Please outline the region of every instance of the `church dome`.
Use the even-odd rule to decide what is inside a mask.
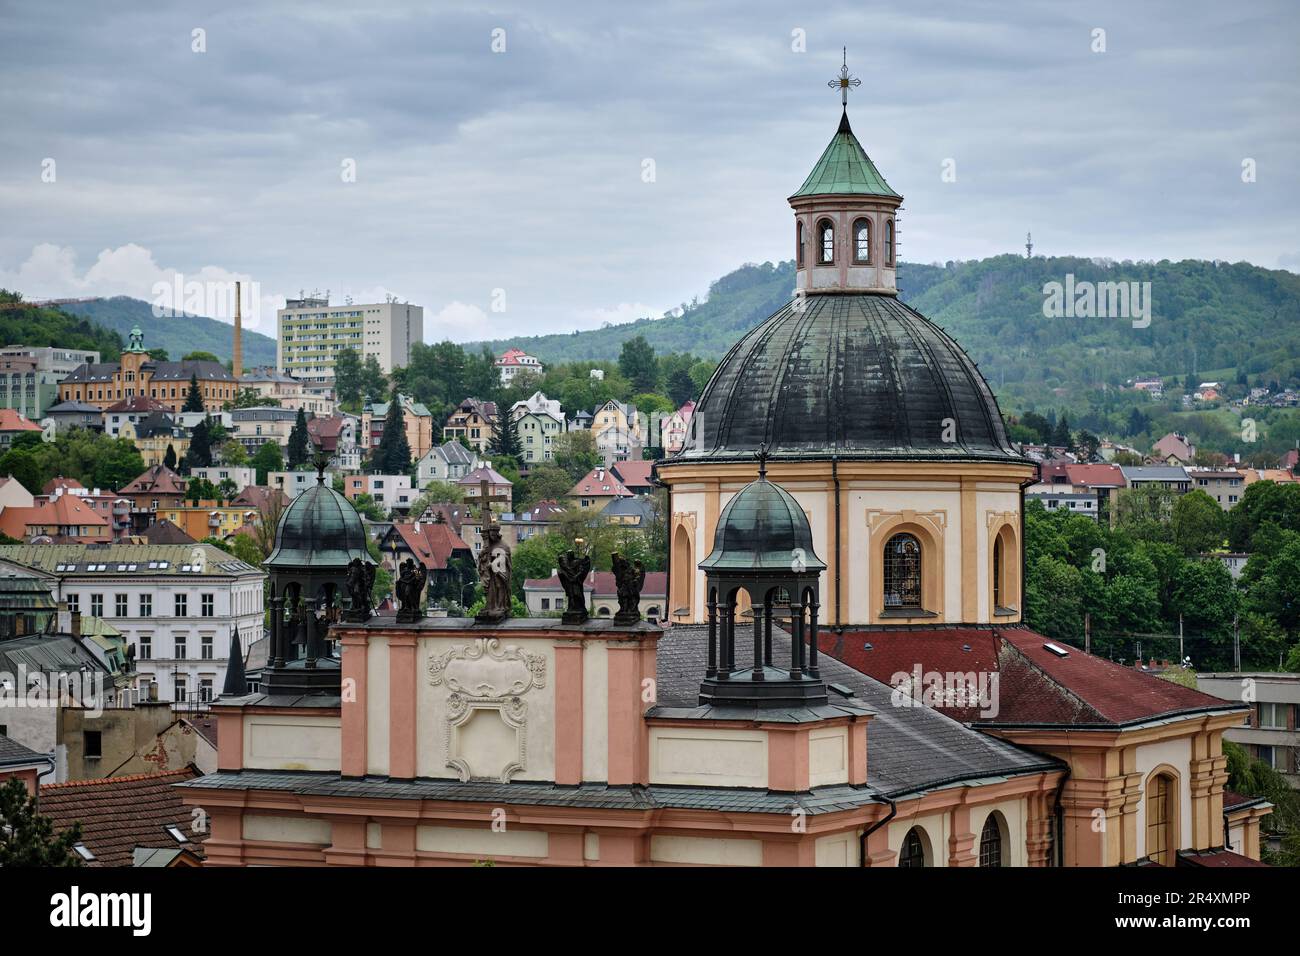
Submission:
[[[759,478],[747,485],[730,500],[720,514],[714,537],[713,551],[698,565],[704,571],[745,573],[754,571],[791,572],[794,560],[804,565],[800,570],[816,572],[827,567],[814,553],[811,527],[803,509],[783,487],[767,480],[761,464]]]
[[[891,460],[1024,461],[1010,443],[995,397],[972,361],[946,332],[890,294],[827,294],[797,298],[744,336],[726,355],[705,388],[691,419],[691,438],[681,452],[666,462],[749,460],[762,445],[775,460]]]
[[[347,499],[326,484],[323,475],[318,478],[318,484],[302,492],[285,511],[277,527],[273,551],[263,565],[268,568],[289,569],[343,569],[355,558],[372,563],[367,548],[367,536],[360,515]]]

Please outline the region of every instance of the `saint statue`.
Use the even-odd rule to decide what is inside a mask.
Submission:
[[[611,557],[619,605],[619,609],[613,618],[615,624],[635,624],[641,620],[639,605],[641,592],[645,577],[645,571],[642,561],[631,562],[619,553],[615,551]]]
[[[419,620],[421,616],[420,607],[421,596],[427,582],[427,569],[421,564],[408,557],[401,565],[397,586],[397,594],[399,605],[396,620],[400,623],[411,623]]]
[[[346,585],[350,601],[350,607],[346,617],[349,623],[363,623],[371,617],[372,603],[372,592],[375,574],[375,566],[358,558],[354,558],[349,564]]]
[[[592,563],[589,555],[579,554],[571,549],[560,554],[558,558],[558,574],[566,596],[566,607],[562,617],[562,624],[582,624],[589,618],[584,587],[586,577],[591,571]]]
[[[487,545],[479,555],[477,566],[481,584],[485,595],[485,605],[475,619],[480,623],[499,623],[510,617],[512,564],[510,549],[502,542],[500,527],[490,526],[483,530],[487,537]]]

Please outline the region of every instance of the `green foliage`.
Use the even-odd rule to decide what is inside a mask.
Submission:
[[[75,478],[88,488],[119,489],[145,470],[143,459],[130,440],[109,438],[102,433],[78,429],[57,433],[54,442],[21,443],[0,457],[0,474],[11,475],[33,494],[40,494],[45,483],[58,476]]]
[[[123,342],[121,335],[100,323],[76,315],[57,307],[18,306],[23,300],[20,294],[0,289],[0,337],[7,343],[20,343],[33,346],[56,346],[60,348],[98,350],[103,361],[113,361],[119,357]]]
[[[213,463],[213,449],[212,426],[209,420],[205,418],[194,426],[191,432],[191,442],[184,458],[183,469],[187,472],[197,467],[210,467]]]
[[[194,350],[183,355],[182,361],[208,361],[220,363],[223,361],[215,354],[205,350]]]
[[[524,507],[530,507],[543,500],[556,500],[561,502],[572,488],[575,482],[568,472],[552,462],[545,462],[532,467],[528,478],[524,480],[521,492],[516,496]]]
[[[81,867],[82,861],[71,848],[82,840],[80,824],[76,824],[56,835],[52,819],[38,814],[36,800],[28,795],[24,783],[17,778],[11,778],[0,785],[0,868],[65,867]]]
[[[359,352],[352,348],[339,349],[334,359],[335,390],[338,400],[344,407],[356,410],[360,405],[362,397],[362,364]]]
[[[360,515],[373,521],[381,521],[387,519],[387,514],[370,493],[359,493],[352,501],[353,506]]]
[[[406,434],[403,411],[398,393],[395,389],[389,399],[383,432],[379,445],[374,454],[372,466],[377,473],[400,475],[405,474],[411,469],[411,456],[409,443]]]
[[[300,407],[297,412],[295,423],[291,430],[287,445],[287,460],[289,469],[296,470],[308,463],[310,456],[310,441],[304,409]]]
[[[649,392],[656,388],[658,383],[659,371],[654,349],[647,341],[643,335],[637,335],[623,343],[619,358],[619,369],[638,392]]]
[[[228,401],[223,404],[223,410],[228,411],[239,409],[259,407],[279,407],[281,403],[279,399],[271,397],[264,397],[254,388],[241,388],[234,399]]]
[[[271,440],[260,445],[251,459],[251,464],[256,470],[256,477],[258,485],[266,485],[268,481],[268,472],[284,470],[283,456],[278,442]]]
[[[1228,519],[1219,504],[1204,491],[1195,489],[1179,497],[1172,509],[1172,531],[1174,543],[1187,555],[1213,551],[1223,544]]]
[[[204,411],[204,405],[197,377],[197,373],[192,373],[191,379],[186,394],[186,399],[182,409],[185,412],[200,412]]]
[[[604,460],[596,448],[594,435],[588,430],[577,430],[559,434],[552,443],[554,465],[565,472],[572,479],[571,484],[578,481]]]
[[[163,459],[163,464],[165,468],[173,471],[177,468],[178,460],[175,447],[169,443]]]
[[[518,462],[522,459],[522,451],[516,423],[509,418],[508,414],[501,414],[496,423],[488,449],[494,460],[506,457]]]
[[[243,444],[236,439],[227,439],[220,445],[220,459],[223,464],[233,467],[242,467],[248,465],[249,457],[247,451]]]

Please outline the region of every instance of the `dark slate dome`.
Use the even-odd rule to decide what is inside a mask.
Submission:
[[[804,511],[784,488],[767,480],[760,470],[760,477],[743,488],[726,504],[719,517],[711,553],[698,565],[701,570],[716,572],[735,572],[766,571],[790,573],[793,561],[798,557],[807,571],[820,571],[827,566],[815,555],[811,529]]]
[[[343,569],[355,558],[374,563],[367,550],[367,536],[360,515],[346,498],[327,485],[322,476],[315,485],[302,492],[286,509],[277,527],[273,552],[263,565],[268,568]]]
[[[764,444],[773,459],[912,460],[1025,461],[1010,443],[994,395],[972,361],[946,332],[890,294],[823,294],[791,302],[743,337],[726,355],[705,388],[691,419],[691,438],[682,452],[665,462],[747,460]],[[955,441],[945,441],[945,419],[954,421]]]

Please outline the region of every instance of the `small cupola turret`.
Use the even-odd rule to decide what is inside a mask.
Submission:
[[[796,216],[796,290],[798,294],[871,293],[896,294],[897,211],[903,200],[883,178],[853,133],[847,114],[847,93],[862,83],[848,72],[846,56],[838,77],[827,84],[842,91],[842,116],[836,133],[800,189],[789,200]]]

